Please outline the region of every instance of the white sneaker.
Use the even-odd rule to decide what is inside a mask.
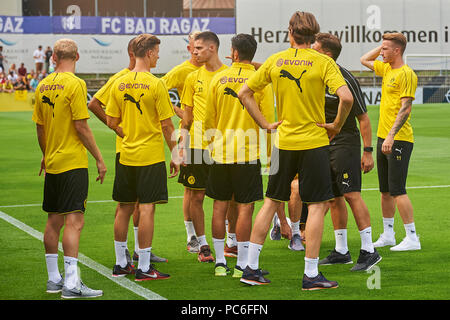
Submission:
[[[415,240],[410,239],[409,237],[405,237],[400,244],[390,248],[391,251],[402,251],[419,250],[421,249],[421,245],[419,239]]]
[[[394,246],[396,245],[395,234],[391,237],[387,236],[383,233],[381,233],[377,241],[373,243],[373,246],[377,248],[378,247],[390,246]]]

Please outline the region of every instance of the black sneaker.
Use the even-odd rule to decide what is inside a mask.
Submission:
[[[360,252],[359,258],[358,258],[357,262],[353,268],[351,268],[351,271],[365,271],[369,270],[375,265],[382,260],[382,258],[376,250],[375,248],[373,253],[369,252],[361,249]]]
[[[323,259],[319,260],[318,264],[321,265],[325,265],[344,264],[349,264],[353,263],[349,251],[346,252],[348,253],[342,254],[333,249],[327,257]]]
[[[320,271],[319,273],[316,277],[312,278],[307,277],[305,273],[303,278],[302,285],[302,290],[313,290],[326,289],[337,288],[339,284],[335,281],[330,281],[325,278]]]
[[[233,277],[239,277],[240,279],[245,269],[242,269],[240,266],[236,265],[235,264],[235,268],[234,272]],[[263,276],[269,275],[270,274],[268,270],[262,269],[260,269]],[[236,276],[235,275],[236,273]]]
[[[170,278],[170,275],[157,271],[153,265],[154,264],[150,264],[150,268],[147,272],[143,272],[141,269],[137,269],[135,279],[135,281],[141,281],[154,280],[165,279]]]
[[[250,268],[247,266],[244,270],[241,278],[240,281],[246,284],[251,285],[266,285],[272,282],[268,279],[264,278],[261,269],[258,269],[254,270]]]
[[[139,256],[135,250],[132,257],[132,259],[134,262],[138,262],[139,260]]]
[[[113,269],[113,273],[112,276],[115,277],[120,277],[135,273],[135,269],[133,267],[130,263],[126,263],[128,264],[123,268],[119,265],[114,265]]]

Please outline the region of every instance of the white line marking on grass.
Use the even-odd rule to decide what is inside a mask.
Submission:
[[[406,187],[406,189],[422,189],[441,188],[449,188],[450,186],[450,185],[437,185],[435,186],[416,186]],[[8,205],[1,205],[0,208],[6,208],[27,207],[31,207],[42,206],[42,203],[38,204],[28,204]],[[103,203],[116,202],[113,200],[95,200],[91,201],[87,201],[87,203]],[[363,191],[379,191],[379,189],[377,188],[364,188],[360,190]],[[169,196],[169,199],[181,199],[185,196]]]
[[[81,253],[79,253],[78,258],[79,262],[91,269],[96,271],[110,280],[130,291],[148,300],[168,300],[154,292],[143,287],[124,277],[117,278],[112,276],[110,268],[107,268]],[[43,240],[43,233],[38,231],[18,220],[1,211],[0,212],[0,218],[11,224],[19,229],[23,231],[42,242]],[[62,245],[59,241],[59,251],[63,252]]]

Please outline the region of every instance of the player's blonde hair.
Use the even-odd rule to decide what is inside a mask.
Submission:
[[[193,31],[189,33],[188,38],[189,40],[194,39],[195,39],[196,36],[202,32],[198,30],[195,31]]]
[[[71,39],[64,38],[56,41],[54,45],[53,51],[56,56],[59,60],[76,60],[77,58],[78,47],[75,41]]]
[[[400,47],[401,55],[405,51],[407,43],[407,40],[405,36],[401,33],[397,33],[399,32],[395,33],[384,33],[382,39],[385,40],[389,40],[393,42],[395,44]]]

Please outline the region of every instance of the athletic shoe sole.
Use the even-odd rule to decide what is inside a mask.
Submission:
[[[338,263],[329,263],[319,264],[322,266],[337,265],[353,264],[353,261],[352,260],[348,262]]]
[[[302,288],[303,291],[313,291],[318,290],[329,289],[333,289],[338,288],[338,284],[337,286],[327,287],[320,287],[306,288]]]
[[[254,286],[255,285],[267,285],[271,283],[265,283],[254,280],[250,280],[242,278],[241,277],[240,282],[250,285]]]

